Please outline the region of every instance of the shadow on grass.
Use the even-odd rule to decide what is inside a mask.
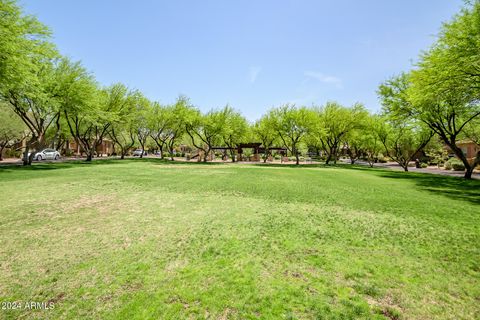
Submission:
[[[424,173],[407,172],[388,170],[390,169],[376,167],[372,168],[363,165],[337,164],[330,164],[318,163],[295,165],[297,164],[261,163],[248,163],[239,163],[240,165],[246,164],[254,166],[261,166],[287,168],[322,168],[327,169],[331,168],[360,171],[368,171],[377,176],[388,179],[393,179],[411,181],[420,189],[443,195],[458,200],[467,201],[476,204],[480,204],[480,181],[474,180],[464,180],[463,178]],[[230,162],[209,162],[187,161],[172,161],[167,159],[151,158],[129,158],[125,159],[113,158],[97,158],[90,162],[83,160],[70,160],[62,162],[35,163],[30,166],[24,166],[16,164],[6,165],[0,165],[0,173],[26,172],[56,170],[67,169],[77,167],[96,166],[127,163],[144,162],[159,165],[163,165],[167,164],[171,165],[188,166],[194,165],[211,166],[221,166],[233,164]]]
[[[116,164],[140,162],[144,162],[158,164],[160,165],[165,164],[192,165],[192,164],[201,165],[222,165],[225,163],[218,163],[206,162],[208,163],[194,161],[190,162],[180,161],[172,161],[167,159],[153,158],[128,158],[124,159],[116,158],[97,158],[90,162],[83,159],[73,160],[67,160],[59,162],[34,162],[29,166],[24,166],[20,163],[12,163],[0,164],[0,172],[38,171],[49,170],[67,169],[80,166],[96,166]]]
[[[335,164],[331,163],[327,165],[328,164],[318,162],[314,163],[302,163],[298,165],[291,163],[286,164],[276,163],[261,163],[255,162],[250,163],[246,163],[255,166],[265,166],[285,168],[334,168],[347,169],[351,170],[352,169],[365,171],[388,170],[384,168],[378,167],[371,167],[363,165],[354,164],[354,165],[347,163],[339,163]]]
[[[429,191],[433,193],[440,194],[456,200],[467,201],[476,204],[480,204],[480,181],[476,180],[466,180],[460,177],[445,176],[441,175],[425,173],[418,173],[386,170],[376,171],[376,175],[384,178],[410,181],[414,182],[419,189]]]

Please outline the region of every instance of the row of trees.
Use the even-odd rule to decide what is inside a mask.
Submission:
[[[480,164],[480,151],[473,160],[469,160],[458,145],[459,141],[467,139],[479,145],[480,125],[480,1],[474,1],[458,13],[451,22],[444,24],[437,41],[430,49],[422,53],[415,69],[393,77],[380,86],[379,91],[384,107],[384,111],[390,118],[392,123],[411,128],[426,138],[434,134],[440,138],[444,144],[448,146],[463,163],[466,169],[466,178],[470,178],[474,168]]]
[[[284,146],[299,164],[301,155],[308,151],[325,155],[327,164],[336,162],[340,154],[346,151],[352,163],[362,156],[372,165],[381,152],[397,162],[407,171],[408,165],[420,151],[433,145],[438,146],[438,140],[449,146],[466,167],[466,178],[470,178],[474,167],[480,163],[480,155],[473,161],[469,160],[458,146],[459,140],[468,138],[479,144],[480,110],[479,104],[480,72],[478,54],[480,47],[480,6],[478,2],[465,7],[450,23],[444,25],[437,43],[422,55],[416,69],[391,78],[381,85],[378,91],[383,107],[382,114],[372,114],[359,103],[347,108],[335,102],[309,107],[286,105],[272,109],[252,125],[239,112],[229,106],[204,113],[190,103],[187,97],[180,97],[172,104],[164,105],[150,100],[137,90],[133,90],[119,83],[106,87],[100,86],[92,75],[79,63],[62,56],[49,40],[50,31],[33,17],[24,15],[14,0],[0,0],[1,9],[0,32],[0,131],[0,148],[11,146],[13,142],[25,139],[24,164],[30,165],[34,152],[51,144],[59,150],[68,139],[74,139],[87,154],[87,162],[92,159],[98,146],[107,138],[113,141],[117,152],[123,159],[134,145],[145,149],[147,144],[154,144],[163,158],[166,151],[171,155],[178,144],[188,144],[202,151],[204,162],[214,147],[223,146],[229,147],[231,159],[235,161],[234,147],[243,142],[261,142],[265,150],[264,161],[270,156],[272,147]]]

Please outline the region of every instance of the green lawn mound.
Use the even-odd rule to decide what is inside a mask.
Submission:
[[[297,168],[282,166],[169,163],[145,160],[97,161],[91,164],[69,163],[35,165],[30,168],[1,167],[0,218],[0,294],[2,301],[24,301],[53,302],[55,307],[49,310],[2,310],[1,314],[7,318],[90,319],[430,319],[476,319],[480,313],[480,182],[432,175],[397,172],[345,166],[313,166]]]

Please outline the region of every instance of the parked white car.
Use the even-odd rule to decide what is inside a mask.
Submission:
[[[137,149],[133,152],[133,156],[135,156],[133,157],[140,156],[142,155],[142,151],[143,152],[143,156],[146,156],[147,154],[147,152],[141,149]]]
[[[33,158],[33,159],[38,161],[45,160],[59,160],[60,158],[60,153],[57,151],[53,149],[45,149],[41,151],[36,153]]]

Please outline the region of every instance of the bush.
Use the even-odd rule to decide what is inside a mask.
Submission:
[[[442,158],[434,158],[429,161],[428,162],[429,165],[436,166],[443,166],[445,162]]]
[[[305,157],[301,156],[299,158],[300,161],[304,161],[305,159]]]
[[[423,162],[420,164],[421,168],[427,168],[428,166],[428,164]]]
[[[275,161],[276,160],[280,160],[281,159],[281,155],[277,154],[274,156]]]
[[[464,171],[465,169],[465,167],[463,163],[459,162],[457,163],[453,163],[452,166],[454,171]]]
[[[387,161],[383,155],[379,155],[378,158],[377,157],[379,163],[386,163]]]
[[[444,167],[446,170],[452,170],[452,163],[450,161],[446,161],[448,162],[445,162]]]
[[[8,158],[21,158],[22,156],[22,152],[18,150],[12,149],[7,149],[5,153],[5,156]]]
[[[451,158],[446,162],[444,166],[446,170],[451,170],[453,169],[455,171],[464,171],[465,169],[465,167],[463,163],[459,160],[455,158]]]

